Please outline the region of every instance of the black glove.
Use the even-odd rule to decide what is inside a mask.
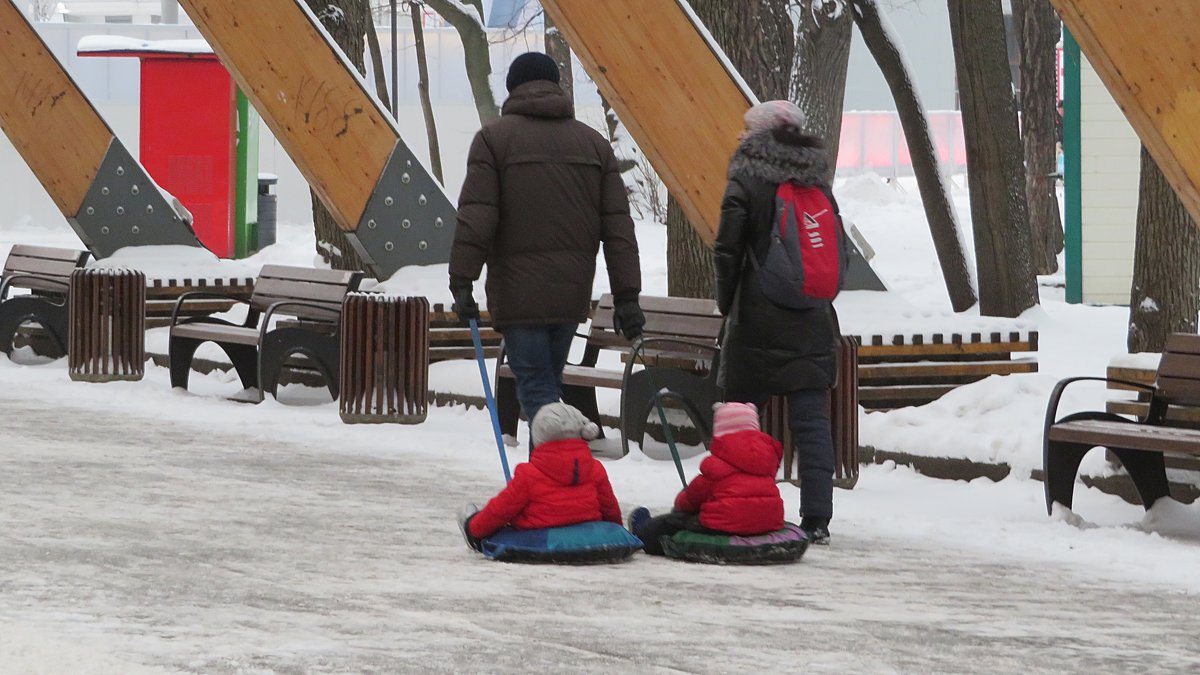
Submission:
[[[460,321],[463,325],[467,325],[471,319],[479,320],[480,314],[478,305],[473,297],[473,289],[470,283],[463,284],[452,281],[450,288],[454,301],[452,307],[452,311],[456,313]]]
[[[469,547],[475,551],[482,552],[482,538],[473,537],[470,533],[470,524],[472,519],[479,514],[475,513],[468,517],[466,519],[463,523],[462,528],[464,537]]]
[[[645,316],[636,300],[616,301],[614,306],[613,317],[614,330],[622,334],[626,339],[631,341],[643,335],[643,328],[645,324]]]

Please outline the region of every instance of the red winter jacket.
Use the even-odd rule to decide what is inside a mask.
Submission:
[[[747,430],[724,435],[713,439],[709,456],[700,465],[701,474],[692,480],[675,500],[674,509],[679,512],[700,514],[700,524],[707,528],[738,535],[755,535],[783,528],[784,507],[775,480],[782,456],[781,444],[766,433]]]
[[[489,536],[508,524],[518,529],[531,529],[555,527],[600,520],[621,524],[621,512],[602,464],[593,458],[586,442],[580,438],[542,443],[536,447],[529,462],[517,465],[512,481],[477,514],[470,520],[469,531],[473,537],[481,538]]]

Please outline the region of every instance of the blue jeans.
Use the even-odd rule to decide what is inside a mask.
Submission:
[[[559,323],[561,324],[503,326],[502,331],[508,363],[514,375],[518,402],[529,423],[543,405],[562,400],[561,375],[568,358],[572,340],[578,327],[578,323]]]
[[[833,477],[836,461],[827,402],[829,389],[803,389],[788,393],[789,426],[798,460],[801,496],[800,512],[803,517],[829,520],[833,513]],[[728,401],[753,402],[761,410],[767,402],[767,397],[756,394],[736,396],[730,393]]]

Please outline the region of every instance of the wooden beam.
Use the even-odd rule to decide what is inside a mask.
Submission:
[[[353,233],[399,137],[386,114],[364,88],[358,75],[304,7],[294,0],[180,0],[183,7],[246,94],[342,229]]]
[[[1194,219],[1200,222],[1200,127],[1197,116],[1200,104],[1200,41],[1194,28],[1200,24],[1200,3],[1193,0],[1051,0],[1067,27]]]
[[[742,115],[756,101],[684,0],[542,0],[542,4],[601,91],[635,139],[703,239],[710,244],[715,238],[728,163],[743,128]]]
[[[115,135],[110,129],[50,51],[23,14],[11,0],[0,0],[0,97],[0,126],[66,218],[75,218]]]

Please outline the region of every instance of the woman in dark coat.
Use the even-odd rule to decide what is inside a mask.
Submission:
[[[836,213],[837,205],[824,178],[829,162],[819,139],[804,133],[805,115],[794,105],[785,101],[772,101],[752,107],[745,117],[747,129],[731,159],[715,251],[719,310],[729,319],[724,340],[720,375],[729,401],[754,402],[761,410],[771,394],[782,394],[788,397],[789,422],[800,465],[802,527],[815,543],[827,543],[832,509],[834,454],[827,402],[830,389],[837,379],[835,345],[839,332],[836,314],[832,306],[799,310],[780,307],[764,297],[757,268],[747,257],[764,262],[775,217],[775,195],[779,184],[789,181],[822,189]]]

